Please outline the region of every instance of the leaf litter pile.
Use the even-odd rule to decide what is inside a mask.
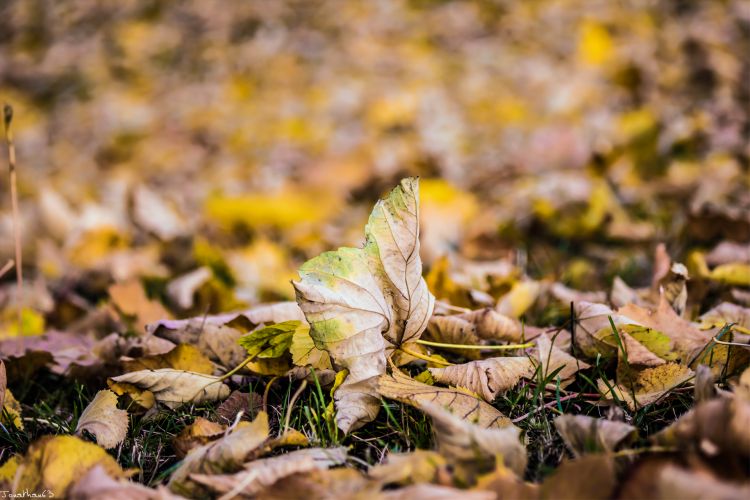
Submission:
[[[129,2],[110,6],[79,0],[64,7],[53,2],[11,2],[1,8],[13,28],[0,39],[0,95],[14,107],[5,109],[6,144],[15,138],[16,168],[4,190],[2,247],[9,260],[0,273],[0,491],[85,499],[134,498],[749,498],[750,492],[750,9],[741,1],[680,3],[547,1],[537,2],[443,1],[333,2]]]

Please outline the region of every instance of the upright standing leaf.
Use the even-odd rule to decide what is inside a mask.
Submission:
[[[310,334],[316,346],[327,351],[338,367],[347,369],[349,373],[343,384],[336,390],[337,425],[346,432],[373,420],[379,411],[379,403],[375,388],[375,378],[386,370],[386,341],[395,346],[417,339],[425,328],[434,306],[434,298],[429,292],[421,275],[422,269],[419,251],[418,180],[405,178],[388,196],[375,205],[365,230],[367,238],[364,248],[341,248],[334,252],[327,252],[306,262],[299,270],[300,280],[294,283],[298,303],[311,327]]]

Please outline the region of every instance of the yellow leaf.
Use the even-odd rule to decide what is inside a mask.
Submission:
[[[19,465],[16,491],[22,491],[26,490],[33,491],[49,490],[57,497],[64,497],[70,485],[80,478],[89,470],[97,465],[102,466],[109,475],[116,478],[125,476],[124,472],[113,458],[102,448],[94,444],[82,440],[74,436],[45,436],[33,443]]]
[[[129,372],[143,370],[152,370],[168,368],[210,375],[214,373],[214,365],[203,353],[198,347],[188,344],[180,344],[164,354],[153,355],[131,360],[126,360],[122,363],[125,370]]]
[[[578,59],[587,64],[593,66],[601,66],[608,62],[613,55],[614,49],[614,45],[611,37],[607,29],[599,23],[590,20],[586,20],[579,26],[578,53]]]

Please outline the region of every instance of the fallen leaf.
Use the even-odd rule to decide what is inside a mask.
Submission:
[[[248,355],[257,358],[276,358],[280,357],[289,351],[294,333],[299,330],[307,331],[309,327],[299,321],[295,320],[270,325],[253,331],[239,338],[238,343],[246,350]]]
[[[656,311],[629,304],[621,308],[617,312],[633,319],[632,323],[639,324],[665,334],[672,340],[675,352],[679,354],[681,360],[685,363],[692,361],[706,348],[713,334],[708,332],[702,332],[690,322],[678,316],[663,296]]]
[[[128,416],[126,411],[117,408],[118,395],[108,390],[100,390],[80,415],[76,429],[76,434],[80,435],[83,431],[87,431],[94,435],[98,444],[107,449],[113,448],[122,442],[126,437],[128,426]]]
[[[656,367],[644,369],[640,371],[632,371],[628,373],[626,380],[619,380],[617,384],[613,384],[600,379],[597,383],[599,391],[606,399],[624,401],[629,408],[633,411],[640,407],[655,403],[672,390],[693,377],[693,372],[688,368],[675,363],[667,363]]]
[[[701,328],[706,329],[720,328],[727,324],[734,324],[750,330],[750,308],[744,307],[728,302],[724,302],[711,309],[700,316]]]
[[[239,391],[233,391],[228,398],[223,401],[218,407],[216,413],[219,421],[227,425],[233,424],[239,413],[243,413],[242,420],[251,420],[256,416],[262,407],[262,396],[256,393],[243,393]]]
[[[700,450],[704,455],[713,456],[721,453],[727,466],[729,461],[727,457],[740,457],[739,463],[746,463],[750,455],[750,402],[739,397],[717,398],[697,404],[673,423],[653,436],[652,441],[656,444],[673,447],[677,447],[683,450]]]
[[[529,281],[518,281],[514,284],[509,292],[501,297],[496,306],[496,311],[502,315],[517,318],[523,315],[536,301],[542,290],[542,285],[540,282],[527,280]]]
[[[405,485],[409,484],[430,483],[434,481],[440,470],[447,470],[447,462],[444,456],[437,452],[428,450],[417,450],[406,453],[389,453],[385,463],[376,465],[368,470],[368,476],[384,485],[392,484]]]
[[[294,451],[280,456],[256,460],[245,465],[243,471],[230,475],[222,475],[214,474],[210,475],[194,473],[190,475],[191,479],[207,487],[213,492],[221,494],[227,498],[244,497],[251,497],[263,489],[272,485],[277,481],[293,474],[307,472],[318,469],[326,469],[332,466],[343,464],[346,460],[348,450],[344,447],[337,448],[314,448]]]
[[[719,499],[741,499],[750,497],[750,484],[733,481],[728,481],[724,478],[716,476],[708,471],[700,470],[695,472],[673,465],[668,465],[660,470],[657,482],[657,494],[656,498],[666,500],[677,498],[686,500]]]
[[[530,499],[539,497],[539,485],[523,481],[517,474],[499,462],[494,471],[479,477],[475,486],[475,490],[496,492],[498,498],[521,499]]]
[[[171,475],[168,486],[172,492],[187,495],[192,495],[198,491],[198,485],[191,480],[191,474],[217,474],[239,470],[248,455],[261,446],[269,436],[268,416],[262,411],[252,423],[239,426],[223,437],[215,441],[191,450],[185,458]]]
[[[570,451],[577,457],[589,452],[610,452],[616,449],[619,444],[626,440],[631,440],[637,436],[637,429],[626,423],[591,417],[584,415],[570,415],[566,414],[557,417],[554,421],[555,427]]]
[[[418,382],[404,374],[398,370],[394,370],[392,375],[382,375],[378,380],[378,392],[384,397],[405,403],[421,409],[425,403],[433,403],[437,405],[450,408],[468,422],[472,422],[483,428],[501,428],[512,424],[509,419],[493,407],[477,396],[466,391],[432,386]]]
[[[170,313],[166,310],[162,304],[147,297],[142,285],[138,280],[132,280],[127,282],[114,284],[109,287],[108,292],[111,298],[112,302],[122,314],[136,318],[136,332],[140,334],[145,331],[146,325],[162,319],[171,317]]]
[[[327,351],[316,347],[308,328],[298,328],[294,331],[289,349],[294,365],[303,367],[308,366],[318,371],[327,370],[331,370],[332,368],[330,357]]]
[[[491,402],[500,394],[505,392],[512,388],[523,378],[531,378],[536,371],[536,365],[530,358],[523,356],[515,357],[497,357],[473,361],[463,364],[440,368],[428,368],[435,381],[468,389],[481,395],[486,401]]]
[[[160,485],[155,490],[130,481],[114,479],[102,465],[96,465],[75,482],[68,492],[69,497],[78,500],[178,500],[183,498],[172,494],[165,487]]]
[[[368,480],[360,471],[350,468],[339,468],[335,469],[315,469],[306,473],[298,473],[287,476],[258,492],[256,496],[257,500],[285,500],[302,496],[308,500],[326,500],[339,498],[343,499],[364,500],[375,498],[379,498],[379,489],[378,484]]]
[[[452,466],[456,478],[463,484],[473,484],[477,476],[495,469],[496,460],[501,462],[520,477],[524,474],[528,459],[525,446],[520,437],[521,430],[511,424],[501,427],[483,427],[468,421],[455,405],[449,405],[450,411],[438,404],[426,402],[419,408],[432,419],[434,432],[437,443],[438,452],[445,457]]]
[[[14,484],[16,493],[26,490],[36,492],[47,490],[51,491],[56,497],[65,497],[68,489],[74,482],[95,466],[100,466],[111,476],[117,478],[125,477],[125,473],[111,456],[102,448],[94,444],[82,440],[74,436],[44,436],[33,443],[19,464]]]
[[[422,268],[419,250],[418,180],[405,178],[389,195],[374,206],[365,230],[367,240],[364,248],[341,248],[334,252],[326,252],[304,264],[299,270],[300,280],[293,283],[297,293],[297,300],[311,327],[310,333],[316,345],[328,351],[334,362],[350,373],[336,392],[337,424],[345,433],[375,419],[380,407],[374,387],[376,378],[386,371],[386,340],[397,347],[420,336],[433,312],[434,300],[421,276]]]
[[[536,338],[536,342],[537,352],[535,356],[538,363],[540,363],[542,368],[541,374],[544,379],[555,373],[555,379],[560,379],[560,387],[565,387],[571,383],[574,379],[575,375],[578,371],[590,368],[590,365],[572,356],[556,346],[553,339],[551,341],[545,332]]]
[[[495,493],[490,491],[464,490],[448,486],[444,486],[432,484],[417,484],[394,490],[383,492],[381,497],[385,500],[406,500],[417,499],[452,500],[458,498],[468,500],[494,500],[497,498]]]
[[[179,370],[169,369],[160,369],[156,370],[144,370],[127,373],[110,379],[118,383],[128,383],[151,392],[156,400],[171,408],[176,408],[186,403],[199,403],[207,401],[213,401],[226,398],[230,392],[229,387],[221,382],[220,378],[202,374]]]
[[[184,310],[188,310],[193,307],[194,303],[195,295],[198,289],[210,280],[213,275],[209,267],[203,266],[180,276],[169,282],[166,291],[171,302]]]
[[[212,362],[195,346],[188,344],[179,344],[172,349],[167,353],[141,357],[136,359],[122,361],[123,368],[129,372],[148,370],[155,370],[168,368],[176,370],[185,371],[209,375],[214,373],[215,368]]]
[[[213,422],[202,417],[197,417],[192,423],[184,428],[173,438],[172,443],[177,457],[181,459],[185,457],[190,450],[206,444],[219,438],[225,433],[226,426]]]
[[[20,430],[24,430],[23,420],[21,414],[22,409],[20,403],[15,398],[9,389],[6,388],[4,392],[4,401],[3,406],[0,410],[0,422],[4,423],[7,425],[12,425]]]
[[[158,192],[140,184],[133,190],[133,209],[134,221],[142,228],[156,235],[162,240],[167,241],[186,234],[188,230],[187,225],[175,208]]]
[[[567,500],[592,499],[590,500],[611,498],[616,486],[615,464],[611,457],[601,454],[589,454],[573,460],[564,460],[551,475],[546,478],[540,487],[540,498],[544,499]]]

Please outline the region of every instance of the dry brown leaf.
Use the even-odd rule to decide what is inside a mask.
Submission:
[[[441,470],[447,471],[447,460],[439,453],[428,450],[417,450],[406,453],[389,453],[385,463],[376,465],[368,470],[368,476],[383,485],[392,484],[406,485],[408,484],[429,483],[434,481]]]
[[[512,424],[502,427],[485,428],[470,422],[463,418],[463,414],[449,411],[442,406],[426,402],[419,408],[432,418],[433,426],[439,453],[444,456],[453,467],[454,474],[462,484],[473,484],[477,476],[495,469],[496,460],[500,461],[520,477],[524,474],[527,462],[527,454],[525,446],[520,437],[521,430]],[[456,410],[455,406],[447,406],[452,410]]]
[[[433,316],[430,320],[424,335],[426,340],[448,344],[465,345],[482,345],[483,341],[479,337],[476,330],[476,326],[467,320],[456,315],[454,316]],[[481,359],[481,351],[474,349],[445,348],[446,351],[454,353],[469,359]]]
[[[144,332],[148,324],[171,317],[171,315],[159,301],[152,300],[147,297],[142,285],[139,280],[131,280],[126,282],[113,284],[109,287],[108,292],[113,303],[122,314],[136,318],[136,330],[139,334]]]
[[[55,497],[65,497],[68,489],[74,482],[95,466],[100,466],[110,475],[115,478],[123,478],[125,474],[113,457],[108,454],[104,449],[94,444],[82,440],[74,436],[44,436],[32,444],[19,464],[14,483],[16,492],[27,490],[32,492],[51,491]]]
[[[213,422],[202,417],[197,417],[193,423],[187,426],[178,434],[173,438],[172,442],[175,453],[178,458],[182,459],[193,449],[206,444],[219,438],[225,433],[226,426]]]
[[[554,425],[568,448],[576,457],[589,452],[603,451],[607,452],[615,450],[619,444],[627,439],[631,439],[637,436],[637,429],[629,424],[581,415],[570,415],[566,414],[557,417],[554,421]]]
[[[341,465],[346,461],[347,450],[344,446],[337,448],[314,448],[294,451],[280,456],[256,460],[245,465],[244,470],[235,474],[216,474],[210,475],[195,473],[190,475],[191,479],[217,493],[221,494],[223,498],[252,497],[263,489],[272,485],[277,481],[293,474],[307,472],[318,469],[326,469],[332,466]]]
[[[256,393],[243,393],[239,391],[233,391],[227,399],[220,404],[216,411],[219,422],[229,425],[233,423],[236,419],[238,414],[242,412],[242,420],[253,420],[262,407],[262,396]]]
[[[714,456],[721,453],[725,457],[733,456],[742,457],[741,461],[745,463],[750,457],[750,402],[740,397],[715,398],[714,399],[700,403],[683,415],[673,423],[652,437],[653,442],[662,445],[676,447],[685,450],[699,450],[707,456]]]
[[[129,372],[145,370],[154,370],[167,368],[178,370],[210,375],[214,373],[215,368],[212,362],[203,354],[201,350],[194,346],[189,344],[179,344],[172,349],[167,353],[141,357],[136,359],[127,359],[122,361],[123,368]]]
[[[126,411],[117,408],[117,395],[109,390],[100,390],[80,415],[76,429],[76,434],[80,435],[82,431],[87,431],[94,435],[98,444],[107,449],[113,448],[122,442],[126,437],[128,426],[128,416]]]
[[[432,484],[417,484],[398,489],[383,492],[382,497],[385,500],[406,500],[419,499],[442,500],[452,500],[456,499],[469,500],[496,500],[496,494],[490,491],[468,490],[464,490],[448,486],[444,486]]]
[[[233,431],[218,440],[191,450],[171,476],[168,485],[171,491],[180,494],[190,495],[196,493],[199,487],[189,478],[194,474],[219,474],[239,470],[247,457],[265,442],[269,435],[268,416],[262,411],[252,423],[237,426]]]
[[[321,470],[317,469],[306,473],[297,473],[283,478],[260,491],[255,497],[259,500],[287,500],[293,498],[303,497],[307,500],[327,500],[336,499],[359,500],[376,500],[380,498],[378,484],[368,480],[360,471],[350,468],[338,468]]]
[[[497,498],[520,499],[534,499],[539,497],[539,485],[523,481],[517,474],[506,467],[502,463],[498,463],[495,470],[490,473],[480,477],[475,486],[476,490],[493,492],[497,494]]]
[[[553,473],[545,479],[540,488],[540,498],[554,500],[578,500],[582,499],[593,500],[611,498],[616,486],[615,465],[611,457],[601,454],[590,454],[574,460],[564,460]]]
[[[477,396],[465,391],[431,386],[417,381],[395,369],[391,375],[383,375],[378,380],[378,392],[384,397],[396,400],[416,407],[421,409],[424,403],[432,403],[444,407],[449,407],[457,414],[461,415],[465,421],[475,423],[482,428],[501,428],[512,424],[510,420],[496,409]]]
[[[750,308],[744,307],[728,302],[723,302],[700,316],[701,328],[720,328],[727,324],[734,324],[750,330]]]
[[[655,498],[662,500],[669,500],[677,498],[684,500],[720,499],[725,500],[734,499],[738,500],[750,497],[750,486],[747,482],[741,483],[728,481],[724,478],[719,477],[706,470],[691,471],[674,465],[668,465],[660,470],[657,482],[657,494]]]
[[[134,385],[141,389],[150,391],[157,400],[172,409],[186,403],[200,403],[206,401],[213,401],[226,398],[230,393],[229,387],[222,382],[220,378],[202,374],[179,370],[169,369],[160,369],[156,370],[144,370],[128,373],[110,379],[117,383],[126,383]]]
[[[92,468],[70,488],[68,494],[70,499],[79,500],[176,500],[183,498],[169,492],[164,486],[158,486],[155,490],[130,481],[113,479],[103,466],[97,465]]]
[[[620,330],[619,334],[627,357],[627,363],[632,366],[641,367],[653,367],[665,364],[667,362],[652,352],[626,332]],[[619,356],[624,360],[622,351],[618,351]]]
[[[206,283],[211,279],[213,275],[209,267],[200,267],[178,277],[168,283],[166,291],[171,303],[176,305],[183,310],[188,310],[193,307],[196,292]]]
[[[523,378],[529,378],[533,376],[536,370],[536,365],[529,357],[495,357],[442,368],[428,368],[435,381],[442,383],[468,389],[481,395],[486,401],[491,402],[500,394],[512,388]]]

